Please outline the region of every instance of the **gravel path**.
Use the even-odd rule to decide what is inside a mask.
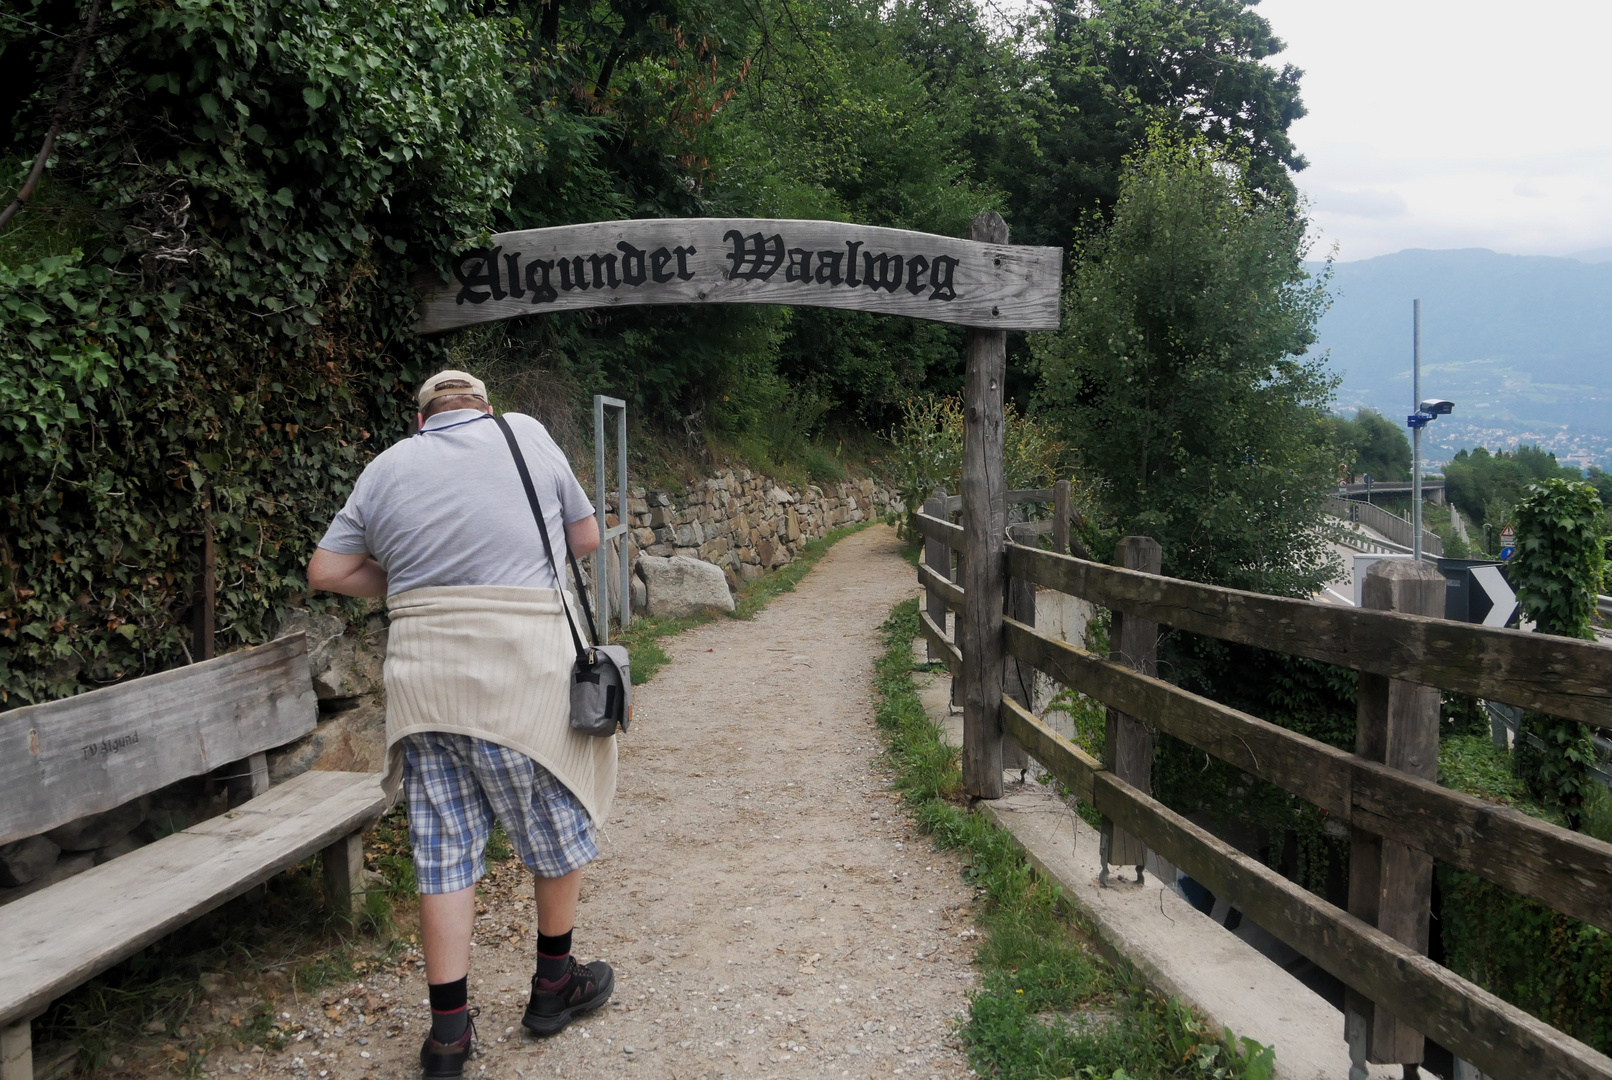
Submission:
[[[623,742],[619,792],[599,861],[588,869],[575,937],[579,956],[610,960],[618,975],[613,1003],[549,1041],[533,1040],[517,1028],[532,969],[536,926],[525,871],[510,863],[484,881],[470,981],[484,1050],[466,1074],[479,1077],[941,1077],[971,1076],[951,1029],[974,986],[972,896],[956,856],[934,851],[901,812],[878,765],[870,683],[879,623],[915,587],[892,530],[876,525],[837,544],[793,592],[776,598],[753,622],[721,620],[669,640],[673,663],[635,694],[635,726]],[[427,1018],[422,971],[409,978],[386,972],[328,992],[281,1019],[301,1035],[279,1054],[214,1056],[213,1074],[281,1073],[332,1078],[411,1077]]]

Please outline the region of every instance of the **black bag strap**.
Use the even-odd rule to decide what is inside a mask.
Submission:
[[[564,576],[554,554],[546,523],[535,488],[523,455],[513,432],[504,417],[495,415],[494,419],[501,430],[511,450],[522,484],[539,531],[546,554],[554,571],[561,598],[561,606],[565,612],[579,661],[585,665],[591,662],[588,648],[584,645],[569,607],[564,600]],[[598,646],[598,636],[585,590],[582,586],[582,575],[567,544],[567,555],[578,585],[578,596],[581,601],[593,645]]]

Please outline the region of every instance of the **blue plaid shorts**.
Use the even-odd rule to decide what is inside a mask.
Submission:
[[[428,732],[404,737],[404,785],[418,888],[423,895],[453,892],[474,885],[485,873],[484,855],[494,816],[503,824],[509,841],[526,866],[539,878],[561,877],[597,858],[593,822],[579,800],[545,768],[521,753],[486,740],[454,733]]]

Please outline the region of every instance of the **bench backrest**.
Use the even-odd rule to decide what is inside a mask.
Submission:
[[[260,646],[68,698],[0,713],[0,844],[52,829],[87,815],[105,811],[173,783],[291,741],[316,728],[317,702],[310,675],[305,634],[296,633]]]

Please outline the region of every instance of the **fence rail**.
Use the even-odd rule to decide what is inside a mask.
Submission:
[[[1394,599],[1358,609],[1221,588],[1115,567],[1010,541],[1002,554],[1007,581],[1051,588],[1109,609],[1128,624],[1160,625],[1348,667],[1361,673],[1361,753],[1348,753],[1147,675],[1129,654],[1104,657],[1048,636],[1023,619],[1001,616],[999,653],[1108,706],[1112,718],[1135,719],[1310,802],[1352,829],[1355,854],[1349,912],[1318,898],[1159,803],[1122,762],[1098,761],[1059,735],[1011,696],[997,699],[999,728],[1103,816],[1108,824],[1149,846],[1350,987],[1351,1053],[1355,1061],[1420,1061],[1421,1033],[1431,1034],[1458,1056],[1497,1078],[1612,1078],[1612,1060],[1424,957],[1432,859],[1472,873],[1593,926],[1612,931],[1612,846],[1436,784],[1428,762],[1412,763],[1386,745],[1390,711],[1401,725],[1422,714],[1436,744],[1437,700],[1423,688],[1440,687],[1612,729],[1612,648],[1590,642],[1476,626],[1400,611]],[[930,600],[921,621],[933,655],[961,673],[975,663],[945,631],[945,613],[979,603],[949,573],[950,551],[972,559],[963,529],[942,518],[947,504],[933,498],[916,520],[919,532],[947,559],[945,569],[928,559],[919,574]],[[1442,599],[1442,579],[1399,562],[1423,611]],[[1380,716],[1382,731],[1367,732],[1367,713]],[[1018,540],[1043,530],[1014,526]],[[1356,908],[1358,883],[1371,895]]]
[[[1386,611],[1360,609],[1261,594],[1145,574],[1016,545],[1007,554],[1009,575],[1178,629],[1330,663],[1360,671],[1494,700],[1612,729],[1612,650],[1596,643]]]

